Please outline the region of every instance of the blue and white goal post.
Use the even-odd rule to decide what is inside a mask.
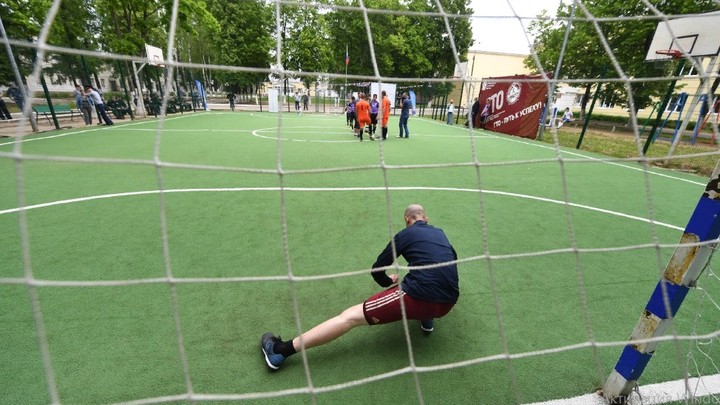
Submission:
[[[623,401],[632,391],[656,349],[658,342],[650,339],[662,336],[687,295],[709,263],[720,234],[720,161],[718,161],[704,192],[700,198],[677,247],[668,263],[661,279],[656,286],[631,335],[629,343],[625,346],[617,363],[604,385],[602,393],[610,402]]]

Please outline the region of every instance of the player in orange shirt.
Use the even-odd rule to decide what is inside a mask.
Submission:
[[[381,108],[382,117],[381,126],[381,139],[386,140],[388,131],[387,126],[389,117],[390,109],[390,101],[385,90],[381,92],[382,97]]]
[[[359,136],[361,142],[363,139],[363,134],[365,127],[371,125],[370,112],[370,105],[366,99],[364,93],[359,93],[359,100],[356,104],[355,108],[356,116],[356,123],[355,130],[356,136]],[[370,139],[374,141],[374,136],[370,135]]]

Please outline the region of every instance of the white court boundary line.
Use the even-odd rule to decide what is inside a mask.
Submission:
[[[720,394],[720,373],[696,378],[689,378],[687,382],[683,379],[639,386],[639,395],[634,392],[628,398],[627,405],[644,405],[661,404],[678,401],[683,402],[687,401],[692,404],[720,404],[720,398],[714,396]],[[524,405],[607,405],[607,401],[598,394],[587,394],[572,398],[560,399],[538,402]],[[693,387],[692,396],[688,395],[688,387]]]
[[[545,144],[540,141],[532,140],[532,142],[525,138],[504,134],[499,135],[491,131],[484,133],[485,137],[523,144],[529,146],[552,150],[554,151],[559,150],[560,153],[583,158],[601,163],[609,164],[636,171],[645,172],[662,177],[673,179],[705,187],[707,183],[695,181],[674,176],[656,171],[639,168],[617,162],[609,161],[569,150],[562,149],[562,147],[558,148],[554,145]],[[427,120],[438,125],[444,125],[434,120]],[[653,167],[651,169],[662,170],[672,170]]]
[[[609,161],[580,153],[559,149],[560,153],[578,157],[635,171],[644,172],[654,175],[684,182],[704,187],[706,186],[706,182],[695,181],[656,171],[654,170],[666,170],[668,169],[654,168],[646,170],[616,162]],[[516,139],[511,135],[501,136],[494,133],[472,133],[478,139],[496,139],[511,142],[519,143],[527,146],[553,150],[559,150],[554,146],[546,145],[539,143],[539,141],[532,142],[522,139]],[[40,137],[34,137],[29,139],[13,140],[8,142],[0,143],[0,146],[10,145],[19,142],[32,142],[62,137],[94,131],[102,130],[104,128],[92,128],[78,131],[70,131],[65,133]],[[112,129],[122,129],[129,126],[158,122],[159,121],[138,121],[126,124],[122,124]],[[265,118],[278,118],[268,113],[250,113],[250,115]],[[345,142],[349,143],[358,142],[353,140],[343,141],[327,141],[303,140],[306,142],[330,143],[337,142]],[[164,119],[164,121],[175,120],[194,117],[191,115],[183,115]],[[438,125],[445,125],[437,121],[418,117],[418,119]],[[223,132],[228,131],[239,131],[243,132],[248,131],[263,131],[272,129],[239,130],[218,130]],[[463,138],[470,135],[453,135],[451,136],[442,136],[452,138]],[[139,130],[143,131],[158,131],[158,128],[149,128]],[[441,137],[434,135],[422,134],[419,136],[436,137]],[[196,131],[197,132],[212,132],[212,130]],[[176,129],[171,129],[163,128],[163,130],[173,131]],[[453,126],[464,131],[466,130],[458,126]],[[260,138],[268,138],[270,137],[256,136]],[[273,129],[277,130],[278,126]]]
[[[345,192],[368,191],[413,191],[417,190],[432,191],[441,191],[482,193],[527,199],[561,205],[566,204],[572,207],[584,209],[657,225],[676,230],[683,231],[683,227],[677,226],[632,215],[610,210],[548,198],[502,191],[438,187],[369,187],[347,188],[304,188],[290,187],[286,188],[274,187],[250,187],[248,188],[205,188],[183,189],[163,189],[163,193],[215,192],[231,192],[254,191],[277,192],[281,191],[300,192]],[[0,215],[15,213],[24,210],[29,210],[94,200],[122,197],[159,194],[161,190],[147,190],[141,191],[119,193],[82,197],[38,204],[22,207],[0,210]]]
[[[99,126],[95,127],[87,128],[79,130],[70,131],[58,134],[43,136],[33,136],[36,134],[31,134],[21,137],[21,139],[13,139],[7,142],[0,142],[0,146],[11,145],[17,143],[25,143],[52,139],[98,131],[109,129],[105,126]],[[133,122],[120,124],[115,124],[112,129],[115,130],[137,125],[155,123],[159,122],[159,119],[152,119],[154,120],[142,121],[138,120]],[[189,116],[182,116],[167,118],[163,121],[175,120],[188,117]],[[158,128],[147,129],[138,129],[142,131],[147,130],[158,132]]]

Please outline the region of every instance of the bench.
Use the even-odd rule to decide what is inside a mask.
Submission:
[[[79,110],[69,108],[67,105],[54,105],[53,108],[56,116],[68,115],[69,114],[72,121],[75,114],[80,114]],[[36,114],[36,121],[41,114],[47,119],[50,124],[53,122],[49,119],[52,117],[50,106],[46,105],[33,105],[33,110]]]
[[[106,106],[113,114],[117,119],[124,119],[126,114],[131,114],[131,110],[127,106],[124,101],[118,99],[114,99],[105,104]]]

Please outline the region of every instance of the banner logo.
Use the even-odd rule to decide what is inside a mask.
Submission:
[[[507,91],[507,100],[509,105],[513,105],[514,104],[520,99],[521,93],[521,84],[517,82],[512,82]]]

